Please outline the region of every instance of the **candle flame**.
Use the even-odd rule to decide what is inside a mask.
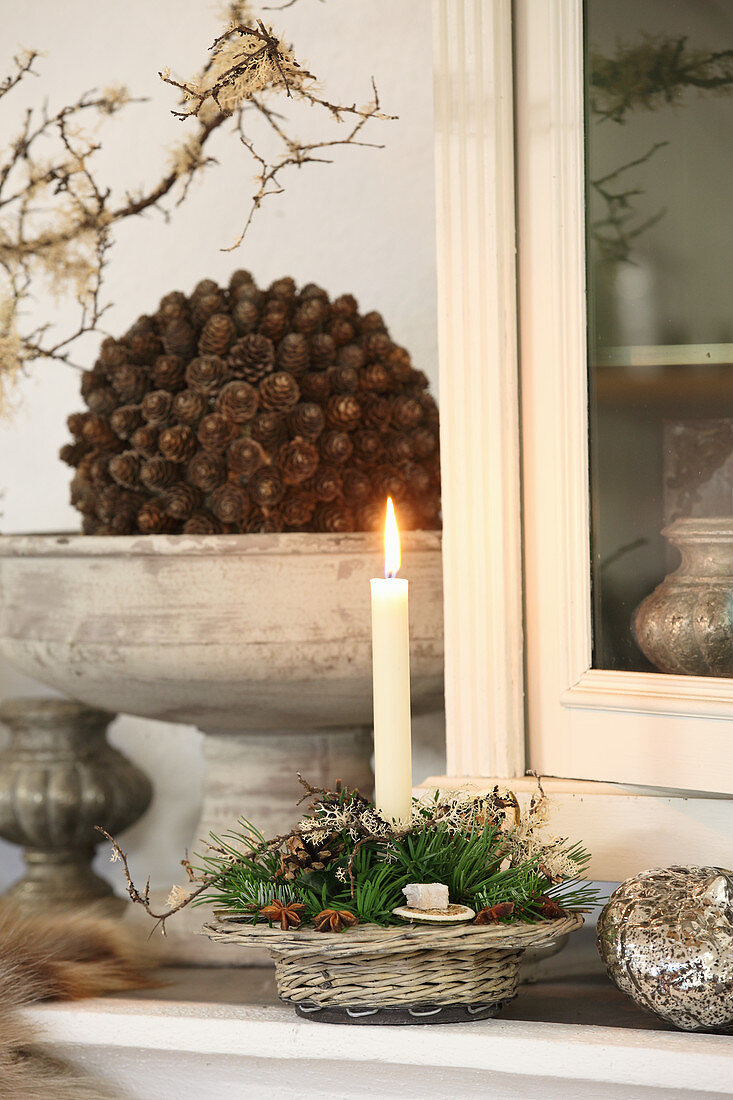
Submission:
[[[385,536],[385,578],[395,578],[401,566],[401,555],[399,535],[392,498],[388,497],[386,511]]]

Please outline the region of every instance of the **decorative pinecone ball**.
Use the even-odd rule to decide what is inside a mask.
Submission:
[[[333,299],[312,283],[298,291],[291,279],[279,279],[263,292],[248,272],[236,271],[225,289],[205,278],[188,297],[177,291],[163,297],[155,314],[142,316],[120,340],[104,339],[95,367],[83,373],[81,391],[88,410],[68,417],[73,442],[62,447],[61,458],[75,469],[71,501],[83,515],[82,528],[87,534],[234,533],[293,531],[349,532],[374,530],[381,525],[387,494],[393,497],[402,529],[435,529],[441,527],[438,411],[424,374],[412,366],[408,352],[392,342],[380,313],[361,314],[351,294]]]

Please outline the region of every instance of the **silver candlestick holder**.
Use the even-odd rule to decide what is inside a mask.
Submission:
[[[9,745],[0,753],[0,836],[25,848],[26,873],[4,896],[23,906],[76,907],[102,901],[107,909],[124,909],[125,901],[115,896],[110,885],[91,869],[96,844],[102,839],[95,829],[98,825],[115,835],[138,820],[151,802],[152,786],[146,775],[106,740],[107,729],[115,714],[66,699],[16,698],[0,706],[0,722],[10,733]]]

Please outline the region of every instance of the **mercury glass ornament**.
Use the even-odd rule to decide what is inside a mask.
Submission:
[[[733,872],[715,867],[677,866],[648,870],[623,882],[612,894],[598,921],[597,947],[612,981],[638,1004],[681,1029],[691,1031],[717,1031],[733,1029]]]

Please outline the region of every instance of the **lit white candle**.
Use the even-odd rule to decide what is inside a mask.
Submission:
[[[385,578],[371,579],[374,728],[375,801],[380,812],[387,820],[408,821],[411,815],[412,795],[408,581],[397,577],[400,566],[400,545],[392,498],[387,501],[387,514],[385,530]]]

